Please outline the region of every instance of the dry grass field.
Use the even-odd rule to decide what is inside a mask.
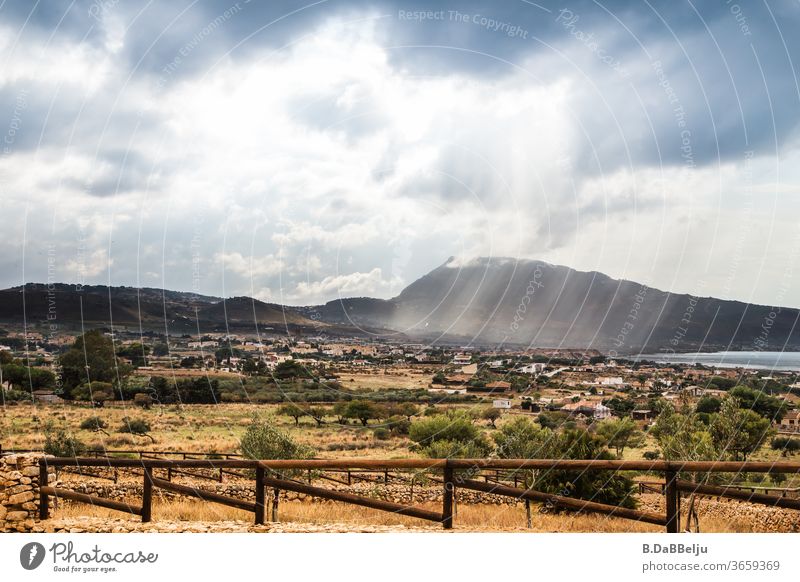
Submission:
[[[510,532],[634,533],[663,532],[663,527],[607,516],[587,514],[553,514],[540,512],[535,504],[532,508],[532,528],[526,528],[526,512],[522,505],[507,506],[458,504],[454,521],[455,531]],[[367,526],[424,529],[436,532],[443,530],[439,525],[395,514],[350,505],[301,501],[281,501],[279,513],[280,522],[293,524],[293,530],[302,530],[304,526],[334,526],[338,530],[346,531],[348,527]],[[154,500],[153,511],[153,523],[171,524],[185,522],[210,524],[235,521],[245,524],[252,523],[252,514],[232,508],[191,500],[170,501]],[[723,518],[707,515],[701,516],[701,531],[708,533],[744,533],[762,530],[748,516]],[[86,517],[109,519],[121,519],[122,513],[81,504],[64,503],[52,514],[55,519],[76,519]],[[442,506],[432,503],[419,503],[418,507],[440,511]],[[135,517],[123,517],[133,525],[140,521]]]
[[[100,409],[84,404],[20,405],[0,409],[0,441],[5,449],[41,449],[44,443],[44,426],[48,421],[57,426],[64,426],[91,448],[126,449],[153,451],[184,451],[210,453],[233,453],[237,451],[239,440],[254,414],[274,415],[279,406],[262,404],[168,405],[147,410],[131,405],[111,403]],[[371,429],[380,424],[373,420],[367,429],[355,421],[344,425],[331,421],[319,427],[309,418],[301,419],[300,425],[296,427],[293,418],[275,415],[275,419],[280,427],[302,442],[312,446],[323,456],[352,457],[390,457],[412,456],[407,439],[398,437],[382,440],[376,439]],[[151,426],[150,438],[118,432],[126,417],[146,420]],[[81,421],[96,415],[107,424],[106,433],[79,429]]]

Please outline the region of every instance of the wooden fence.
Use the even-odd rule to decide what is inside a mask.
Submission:
[[[63,458],[43,457],[40,462],[40,518],[49,518],[49,500],[51,496],[100,506],[140,516],[143,523],[152,519],[152,492],[154,487],[253,512],[256,525],[265,523],[266,487],[274,489],[273,520],[276,519],[278,494],[282,490],[404,515],[442,524],[446,530],[453,527],[455,493],[459,488],[515,498],[520,500],[546,503],[552,508],[596,513],[663,526],[669,534],[680,530],[680,499],[682,493],[738,499],[788,509],[800,510],[800,500],[758,493],[750,494],[729,488],[702,484],[679,479],[679,473],[739,472],[800,473],[800,463],[691,461],[683,462],[607,460],[485,459],[402,459],[386,460],[358,459],[336,460],[252,460],[240,458],[216,459],[177,459],[151,458],[129,459],[105,457]],[[664,474],[665,514],[660,514],[619,507],[593,501],[562,496],[477,478],[486,470],[502,473],[535,470],[594,471],[598,470],[655,472]],[[343,471],[363,470],[374,471],[405,470],[433,471],[440,475],[443,491],[441,512],[319,487],[286,478],[286,472],[338,470]],[[142,470],[143,492],[141,506],[49,486],[48,471],[50,467],[98,467]],[[174,483],[154,476],[155,469],[185,472],[192,469],[243,470],[255,480],[254,502],[234,498],[198,488]]]

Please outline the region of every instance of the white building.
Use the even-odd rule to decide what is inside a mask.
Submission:
[[[529,374],[533,375],[541,373],[544,371],[545,365],[544,363],[534,363],[523,366],[516,371],[525,374]]]

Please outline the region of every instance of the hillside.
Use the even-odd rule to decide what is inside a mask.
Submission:
[[[60,326],[133,326],[190,333],[225,330],[312,333],[323,331],[345,335],[399,334],[420,340],[483,344],[533,345],[539,347],[592,348],[623,353],[669,349],[679,351],[725,349],[800,350],[800,329],[797,325],[800,314],[797,309],[780,309],[712,298],[667,293],[632,281],[613,279],[599,272],[584,272],[540,261],[482,257],[465,263],[451,259],[411,284],[391,300],[361,297],[337,300],[318,306],[290,307],[266,303],[247,297],[222,298],[148,288],[55,285],[53,298],[43,284],[30,284],[0,291],[0,322],[37,324],[47,322],[52,309]]]

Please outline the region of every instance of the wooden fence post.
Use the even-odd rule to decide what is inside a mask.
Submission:
[[[665,491],[666,513],[666,529],[667,533],[678,533],[680,526],[680,494],[677,487],[677,473],[674,471],[665,471]]]
[[[532,518],[530,500],[526,498],[525,503],[526,514],[527,524],[527,528],[530,529],[532,528]]]
[[[278,512],[279,504],[280,488],[273,488],[273,495],[272,512],[271,521],[274,522],[278,522]]]
[[[259,525],[263,525],[265,520],[265,499],[264,468],[260,466],[256,467],[256,480],[255,501],[256,505],[255,514],[255,524]]]
[[[449,465],[449,461],[445,465],[444,474],[443,506],[442,523],[444,529],[452,529],[453,525],[453,503],[455,488],[453,480],[453,470]]]
[[[48,468],[45,458],[41,458],[39,462],[39,477],[40,499],[39,516],[41,520],[49,519],[49,496],[45,493],[42,492],[42,488],[48,486]]]
[[[142,508],[141,520],[143,524],[151,521],[152,513],[152,498],[153,476],[153,469],[149,466],[144,466]]]

